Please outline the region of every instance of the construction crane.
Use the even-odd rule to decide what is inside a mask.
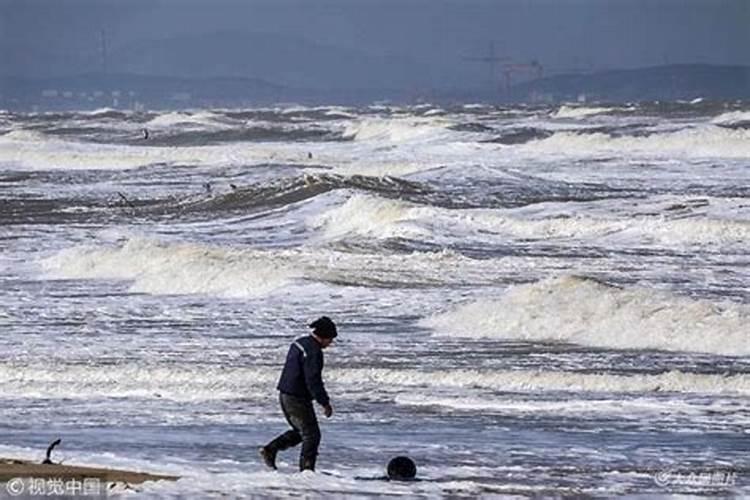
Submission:
[[[514,75],[519,74],[524,74],[529,75],[534,78],[541,78],[544,72],[543,67],[537,60],[522,63],[518,62],[513,62],[510,57],[497,55],[494,42],[490,42],[488,54],[484,56],[472,57],[467,57],[463,59],[488,64],[490,71],[490,88],[495,89],[499,81],[498,74],[498,66],[502,71],[503,84],[501,88],[506,97],[510,97],[510,93]]]
[[[489,43],[488,55],[483,56],[467,57],[463,58],[466,60],[483,63],[488,65],[490,73],[489,74],[489,86],[494,90],[497,79],[498,72],[497,69],[499,64],[509,60],[509,57],[497,55],[495,48],[495,42],[493,41]]]
[[[533,60],[527,63],[508,63],[503,65],[504,86],[506,94],[509,95],[512,84],[513,75],[518,73],[530,75],[536,79],[542,78],[544,71],[543,67],[537,60]]]

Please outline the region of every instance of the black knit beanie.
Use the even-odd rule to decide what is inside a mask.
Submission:
[[[322,316],[310,324],[309,327],[313,329],[313,333],[318,336],[322,338],[327,338],[332,339],[337,336],[337,331],[336,326],[330,318],[326,316]]]

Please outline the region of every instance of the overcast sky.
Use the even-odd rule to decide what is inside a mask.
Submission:
[[[92,56],[100,51],[102,29],[106,34],[108,49],[113,52],[138,42],[227,31],[277,35],[365,53],[375,57],[397,57],[443,71],[471,72],[472,79],[487,69],[467,58],[486,56],[493,41],[498,54],[520,63],[538,60],[549,74],[568,69],[603,69],[681,63],[750,64],[750,0],[0,0],[0,45],[6,73],[39,72],[39,66],[50,66],[46,59],[71,57],[72,71],[84,55]]]

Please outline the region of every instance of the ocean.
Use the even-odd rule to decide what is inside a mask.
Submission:
[[[179,482],[146,483],[135,490],[153,497],[405,496],[409,497],[750,495],[750,104],[698,101],[607,106],[435,106],[303,107],[134,112],[106,109],[90,112],[0,113],[0,455],[41,460],[48,442],[63,438],[53,460],[181,475]],[[280,472],[263,469],[256,448],[286,429],[275,387],[289,344],[322,314],[337,321],[340,336],[326,352],[325,380],[336,414],[321,421],[320,474],[296,473],[298,449],[280,454]],[[389,458],[406,454],[417,463],[419,482],[362,481],[383,475]]]

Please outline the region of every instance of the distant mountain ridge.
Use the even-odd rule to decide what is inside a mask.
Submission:
[[[298,85],[284,85],[271,80],[235,76],[229,77],[194,78],[120,73],[95,73],[55,78],[0,77],[0,109],[93,109],[103,107],[117,107],[130,109],[253,106],[290,102],[305,104],[333,104],[356,105],[386,100],[396,103],[430,102],[441,103],[487,102],[500,104],[509,102],[546,103],[578,101],[621,102],[691,100],[697,98],[712,100],[750,100],[750,66],[719,66],[695,64],[606,71],[597,73],[557,75],[518,84],[509,89],[491,92],[486,89],[437,90],[430,87],[388,86],[389,82],[369,82],[371,86],[344,85],[321,88]]]

